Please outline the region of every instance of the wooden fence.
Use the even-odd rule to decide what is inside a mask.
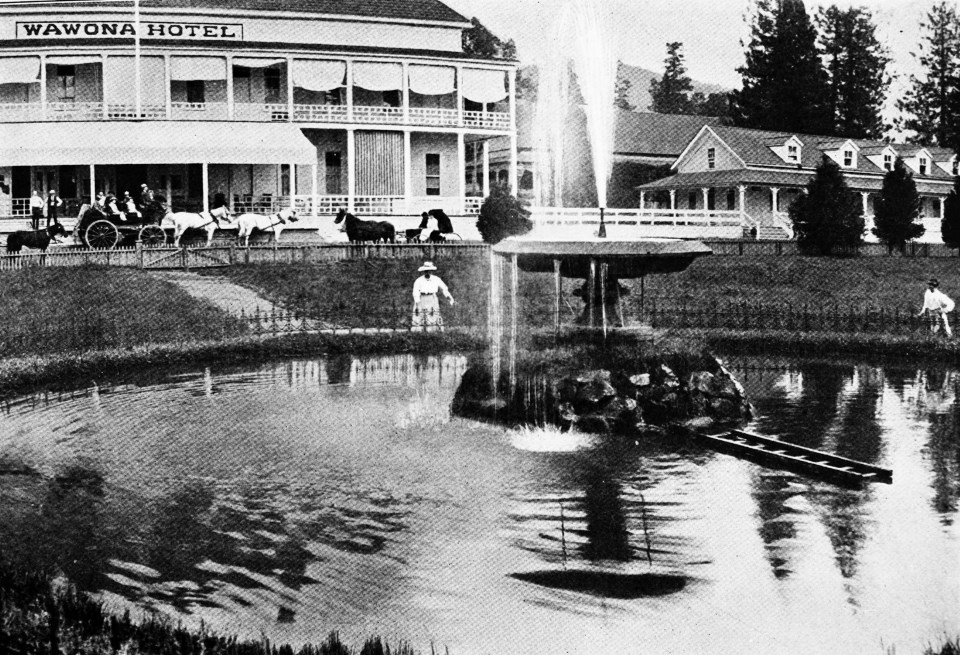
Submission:
[[[926,258],[960,258],[960,249],[950,248],[942,243],[908,243],[903,253],[880,243],[865,243],[853,248],[835,248],[831,255],[846,257],[903,257]],[[708,240],[700,240],[713,250],[713,255],[726,256],[796,256],[801,254],[796,241],[746,240]]]

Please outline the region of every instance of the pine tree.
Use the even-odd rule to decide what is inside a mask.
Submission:
[[[862,7],[844,10],[831,6],[819,14],[817,23],[820,30],[821,46],[830,89],[829,104],[833,118],[832,133],[849,138],[880,139],[886,127],[882,118],[882,111],[891,77],[886,72],[890,59],[886,51],[877,38],[871,13]]]
[[[907,241],[920,237],[925,231],[924,226],[916,222],[920,211],[920,199],[912,173],[907,168],[902,159],[898,157],[892,169],[885,174],[881,194],[875,200],[874,220],[875,226],[872,231],[875,236],[890,247],[903,250]]]
[[[668,114],[683,114],[690,113],[691,106],[688,94],[692,91],[692,83],[686,72],[682,50],[683,44],[679,42],[666,43],[667,55],[664,61],[665,67],[664,74],[660,80],[652,79],[650,85],[650,93],[652,100],[650,108],[652,112]]]
[[[739,126],[778,131],[815,134],[831,134],[833,125],[829,104],[829,86],[816,45],[816,32],[806,12],[802,0],[757,0],[751,39],[745,54],[746,64],[738,69],[742,77],[743,88],[730,93],[733,121]]]
[[[632,88],[632,84],[630,80],[625,77],[621,76],[620,71],[622,67],[622,62],[618,62],[618,71],[615,90],[615,99],[614,103],[617,108],[629,111],[635,110],[636,106],[630,102],[630,92]]]
[[[861,200],[848,188],[838,164],[825,155],[817,167],[814,177],[807,185],[805,194],[801,194],[790,206],[789,213],[801,251],[812,254],[830,254],[834,247],[848,248],[858,245],[861,241],[864,230],[864,220]]]
[[[922,26],[925,34],[918,59],[923,71],[922,77],[910,76],[911,85],[902,100],[898,102],[898,109],[906,115],[900,127],[916,132],[915,141],[921,144],[960,148],[960,128],[957,118],[960,107],[960,90],[957,85],[960,78],[960,25],[953,0],[944,0],[932,8]]]
[[[517,54],[515,45],[512,39],[504,42],[483,25],[476,17],[471,18],[472,27],[462,31],[462,49],[464,53],[478,58],[499,59],[515,59]]]
[[[960,248],[960,176],[954,177],[954,187],[945,199],[944,212],[944,217],[941,224],[941,230],[943,242],[948,246],[952,248]]]

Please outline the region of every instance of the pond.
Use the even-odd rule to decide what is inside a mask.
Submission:
[[[448,408],[467,364],[464,358],[399,356],[371,359],[339,357],[143,377],[122,385],[23,397],[4,405],[0,420],[0,463],[27,467],[31,474],[0,474],[0,543],[6,551],[57,563],[71,581],[100,595],[111,609],[162,612],[192,626],[295,644],[320,641],[333,629],[356,648],[371,634],[409,642],[421,652],[448,647],[451,653],[677,653],[710,652],[821,653],[914,652],[960,630],[960,542],[956,519],[960,472],[960,417],[956,396],[960,372],[939,368],[878,367],[855,363],[729,358],[758,415],[749,429],[894,469],[893,483],[854,492],[697,448],[652,440],[638,444],[542,429],[512,430],[449,416]]]

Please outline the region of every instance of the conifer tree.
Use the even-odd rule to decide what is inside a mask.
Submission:
[[[731,92],[730,96],[733,119],[738,126],[770,130],[814,134],[832,134],[833,123],[828,102],[829,86],[816,45],[816,32],[801,0],[757,0],[750,41],[745,54],[745,65],[737,69],[742,77],[742,89]]]
[[[665,67],[664,74],[660,80],[652,79],[650,85],[650,93],[652,101],[650,108],[652,112],[668,114],[683,114],[690,113],[690,103],[689,94],[692,90],[692,83],[686,72],[682,50],[683,44],[679,42],[666,43],[667,55],[664,61]]]
[[[920,211],[920,199],[912,173],[908,169],[901,158],[897,157],[892,169],[885,174],[882,189],[874,204],[874,220],[875,226],[872,231],[875,236],[890,247],[904,250],[907,241],[920,237],[925,231],[924,226],[916,222]]]
[[[622,62],[618,62],[618,71],[615,86],[615,99],[614,103],[617,108],[629,111],[635,110],[636,106],[630,102],[630,92],[632,88],[632,83],[628,78],[621,76],[620,72],[623,66]]]
[[[886,71],[891,58],[877,38],[872,16],[866,9],[854,7],[844,10],[831,6],[818,14],[821,47],[830,90],[829,101],[830,112],[833,118],[831,133],[849,138],[880,139],[886,127],[882,118],[882,111],[891,78]]]
[[[805,194],[801,194],[790,206],[789,213],[798,243],[803,252],[811,254],[830,254],[834,247],[853,247],[860,244],[864,230],[864,220],[861,200],[848,188],[838,164],[825,155],[817,167],[814,177],[807,185]]]
[[[953,0],[943,0],[931,9],[922,25],[925,32],[924,39],[917,57],[923,70],[922,76],[911,75],[910,86],[903,99],[898,102],[898,109],[907,115],[900,126],[916,133],[915,141],[921,144],[960,148],[960,126],[957,121],[960,104],[960,24]]]
[[[954,184],[953,188],[944,201],[944,217],[941,223],[942,240],[948,246],[952,248],[960,248],[960,176],[954,177]]]

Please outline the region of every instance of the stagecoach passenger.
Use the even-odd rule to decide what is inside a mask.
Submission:
[[[138,218],[142,218],[142,214],[137,207],[131,195],[128,191],[124,192],[123,204],[124,210],[127,218],[131,218],[135,216]]]
[[[119,216],[121,220],[126,220],[123,214],[117,206],[116,197],[111,194],[106,196],[105,201],[105,206],[107,215],[112,215]]]
[[[147,184],[141,184],[140,191],[140,195],[139,199],[141,207],[144,207],[154,201],[154,192],[149,188]]]
[[[92,205],[92,209],[94,209],[102,213],[106,214],[107,211],[105,203],[106,198],[105,193],[99,192],[96,196],[94,201]]]
[[[412,331],[443,331],[443,325],[442,319],[439,309],[438,293],[443,293],[449,300],[451,307],[455,302],[446,285],[439,277],[431,274],[438,269],[432,262],[427,261],[417,270],[422,274],[415,282],[413,288],[414,307],[412,325]]]
[[[34,189],[30,201],[30,205],[32,221],[32,226],[35,231],[39,229],[40,220],[43,216],[44,206],[44,201],[38,190]]]

